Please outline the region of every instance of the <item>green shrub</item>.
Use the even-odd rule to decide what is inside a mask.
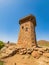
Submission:
[[[4,47],[4,42],[2,41],[0,41],[0,49]]]
[[[0,61],[0,65],[3,65],[3,61]]]

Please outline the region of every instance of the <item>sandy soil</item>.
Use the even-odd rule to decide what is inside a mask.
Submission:
[[[4,65],[49,65],[49,58],[41,57],[38,59],[33,58],[31,55],[25,54],[27,55],[21,55],[17,54],[12,57],[10,57],[3,60],[5,61]]]

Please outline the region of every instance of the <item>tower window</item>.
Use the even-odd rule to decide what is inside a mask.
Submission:
[[[22,26],[22,29],[24,29],[24,26]]]
[[[28,28],[26,26],[26,31],[28,31]]]

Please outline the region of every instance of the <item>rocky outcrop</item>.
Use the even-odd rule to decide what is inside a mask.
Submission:
[[[31,55],[35,58],[40,58],[38,57],[44,56],[49,58],[49,48],[42,48],[36,47],[26,48],[22,48],[14,46],[5,46],[5,47],[1,49],[0,54],[1,52],[1,57],[0,58],[5,58],[10,57],[16,54],[24,55],[27,54]]]

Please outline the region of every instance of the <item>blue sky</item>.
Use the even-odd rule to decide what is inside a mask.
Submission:
[[[36,28],[36,36],[37,40],[48,40],[49,42],[49,0],[0,0],[0,40],[2,40],[6,42],[9,41],[13,42],[17,42],[18,38],[19,30],[19,19],[24,18],[22,17],[26,16],[30,14],[33,14],[36,18],[37,25]]]

